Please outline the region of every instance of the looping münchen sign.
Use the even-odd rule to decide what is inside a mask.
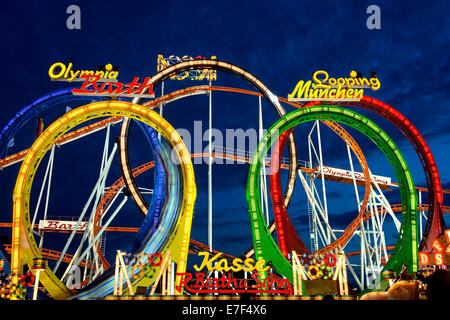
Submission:
[[[364,93],[364,88],[370,88],[373,90],[377,90],[381,87],[379,79],[375,76],[368,79],[360,76],[356,71],[351,71],[349,78],[330,78],[328,72],[321,70],[319,70],[313,73],[313,79],[314,83],[310,80],[306,81],[302,80],[299,81],[292,92],[288,96],[288,101],[359,101],[362,97]]]

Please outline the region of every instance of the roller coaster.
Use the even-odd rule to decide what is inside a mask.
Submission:
[[[188,257],[203,252],[218,255],[230,262],[243,259],[263,260],[270,269],[256,276],[263,280],[275,277],[298,285],[297,273],[304,268],[293,262],[298,255],[306,268],[316,262],[325,268],[326,256],[340,257],[338,265],[327,266],[329,275],[323,273],[323,279],[329,279],[331,270],[349,270],[360,295],[376,292],[388,292],[400,279],[412,279],[423,271],[446,267],[447,262],[438,266],[424,266],[419,264],[419,252],[437,253],[436,240],[442,238],[446,229],[444,214],[450,212],[450,207],[444,205],[444,193],[450,193],[442,188],[436,163],[429,147],[416,127],[402,114],[384,102],[367,96],[356,102],[312,101],[302,104],[274,95],[265,84],[248,71],[225,61],[203,59],[183,61],[166,67],[150,78],[154,89],[174,75],[204,68],[225,72],[242,79],[257,91],[222,86],[204,85],[189,87],[168,93],[149,101],[137,97],[130,101],[108,97],[73,95],[71,88],[56,91],[39,98],[18,112],[0,131],[0,168],[4,170],[21,162],[13,191],[12,220],[4,216],[0,226],[1,230],[11,230],[11,242],[0,243],[3,264],[0,288],[2,298],[15,300],[31,299],[32,293],[27,288],[34,284],[34,299],[93,299],[117,297],[117,286],[128,286],[121,295],[133,295],[142,288],[154,295],[162,277],[161,295],[193,295],[180,284],[190,264]],[[199,95],[209,95],[209,123],[211,127],[212,95],[214,91],[257,97],[259,102],[259,142],[255,150],[247,151],[214,146],[209,135],[209,152],[190,153],[182,137],[162,114],[163,108],[176,101]],[[101,130],[106,132],[100,171],[81,213],[71,218],[70,228],[57,229],[43,226],[49,219],[48,211],[50,189],[56,148],[86,137]],[[249,168],[245,193],[253,242],[238,258],[212,246],[212,159],[222,159],[247,164]],[[358,213],[343,231],[333,228],[329,219],[325,180],[354,185]],[[195,240],[191,235],[197,191],[192,158],[208,159],[208,245]],[[423,168],[427,184],[426,188],[415,186],[409,166],[397,145],[378,124],[353,110],[360,108],[368,110],[388,120],[406,136],[415,150]],[[52,122],[35,140],[29,149],[7,155],[14,137],[40,114],[68,103],[82,104]],[[349,176],[345,178],[325,173],[320,134],[321,125],[341,139],[347,149],[350,167]],[[397,183],[380,182],[370,169],[362,148],[342,124],[356,130],[376,145],[391,166]],[[287,210],[293,200],[297,177],[307,195],[309,244],[303,240]],[[153,159],[132,169],[130,149],[130,129],[133,123],[137,124],[152,152]],[[119,249],[107,254],[118,255],[115,264],[108,261],[105,244],[107,231],[135,234],[126,251],[126,264]],[[141,227],[111,226],[112,222],[124,208],[130,197],[143,220]],[[294,128],[307,123],[313,123],[311,132],[301,140],[308,141],[309,161],[299,161]],[[43,247],[44,237],[48,232],[68,235],[60,251]],[[278,119],[264,134],[262,119],[262,98],[271,106]],[[136,264],[141,265],[141,258],[156,253],[171,260],[140,267],[140,276],[136,276]],[[150,169],[154,172],[153,189],[138,186],[136,178]],[[117,152],[121,175],[108,187],[106,182]],[[396,239],[388,239],[383,228],[388,216],[398,233]],[[389,204],[384,193],[394,191],[400,193],[401,204]],[[76,286],[69,285],[77,268],[85,269]],[[111,127],[120,124],[120,132],[111,147]],[[359,250],[349,251],[349,244],[355,237],[361,240]],[[36,206],[32,205],[33,184],[40,185]],[[357,179],[352,159],[352,153],[361,168],[361,179]],[[47,164],[42,182],[37,172],[46,158]],[[319,278],[308,271],[303,280],[311,280]],[[281,181],[283,172],[287,173],[284,193]],[[422,203],[422,192],[427,193],[428,203]],[[298,293],[297,289],[287,288],[290,295]],[[288,157],[283,156],[286,143],[288,147]],[[55,261],[51,267],[41,261]],[[362,200],[358,189],[365,188]],[[317,145],[311,139],[317,133]],[[24,281],[30,277],[36,281]]]

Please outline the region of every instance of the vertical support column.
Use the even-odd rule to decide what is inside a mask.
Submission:
[[[51,152],[49,160],[49,171],[47,189],[46,200],[43,220],[46,220],[47,218],[48,207],[49,201],[51,182],[53,168],[54,158],[55,145],[53,145],[51,149]],[[40,239],[39,246],[39,248],[42,248],[43,244],[44,236],[45,231],[42,231],[42,235]],[[36,217],[37,216],[33,217],[36,218]],[[36,211],[37,213],[37,208]]]
[[[161,293],[162,295],[166,295],[167,294],[166,291],[167,284],[166,283],[167,274],[166,270],[163,270],[162,274],[162,278]],[[170,267],[170,262],[169,265]]]
[[[38,289],[40,278],[40,272],[43,270],[37,270],[36,272],[36,276],[35,281],[33,295],[33,300],[37,300]]]
[[[119,278],[118,280],[119,274],[119,262],[118,255],[116,255],[115,268],[114,286],[114,290],[113,292],[114,296],[117,296],[118,294],[118,284]]]
[[[270,222],[269,219],[268,197],[267,194],[267,187],[266,170],[265,159],[264,157],[263,162],[264,163],[260,181],[261,189],[261,197],[263,204],[262,206],[263,216],[265,212],[266,218],[266,222],[268,226]],[[262,105],[261,96],[259,96],[259,142],[261,141],[264,135],[264,130],[262,112]],[[280,155],[280,159],[281,157],[283,155]]]
[[[323,170],[323,159],[321,143],[320,126],[320,121],[316,119],[317,127],[318,144],[319,152],[319,168],[321,173],[322,185],[322,186],[324,213],[326,219],[326,223],[328,223],[327,199],[326,194],[325,184],[325,180]],[[330,244],[331,240],[330,232],[331,231],[327,230],[327,238],[326,236],[327,245]]]
[[[33,265],[32,269],[36,271],[36,275],[35,279],[33,295],[33,300],[37,300],[38,289],[40,280],[40,273],[46,269],[48,264],[47,260],[43,258],[34,258]],[[11,298],[11,300],[15,300],[17,299]]]
[[[171,262],[171,269],[170,286],[170,295],[174,295],[175,279],[176,270],[175,267],[175,263],[173,262]]]
[[[292,260],[291,260],[293,272],[293,293],[294,295],[298,295],[298,285],[297,268],[296,261],[294,256],[296,255],[295,251],[293,251],[291,255],[292,255]]]
[[[123,278],[124,277],[125,277],[130,295],[134,295],[134,292],[131,283],[130,278],[129,280],[127,269],[122,256],[125,253],[123,253],[119,250],[117,250],[117,254],[120,264],[120,281],[119,286],[120,284],[119,292],[120,296],[122,294]]]
[[[419,217],[419,240],[423,239],[422,238],[422,219],[423,211],[421,210],[419,210],[418,219]],[[418,203],[421,204],[422,204],[422,194],[421,190],[419,190],[418,195]]]
[[[302,264],[301,264],[295,251],[293,251],[292,254],[293,275],[293,279],[294,295],[303,295],[303,286],[304,270]]]
[[[171,290],[173,286],[172,283],[172,263],[170,260],[168,264],[167,277],[167,285],[165,294],[167,295],[171,294]]]
[[[209,249],[211,252],[213,247],[212,242],[212,160],[213,162],[212,155],[212,92],[213,91],[209,90],[209,138],[208,136],[209,142],[209,151],[208,174],[208,241]],[[210,87],[211,85],[211,79],[210,81]]]
[[[171,278],[170,271],[169,272],[172,261],[171,256],[171,252],[172,251],[168,250],[164,259],[161,265],[160,270],[154,282],[151,290],[150,295],[154,295],[155,292],[158,284],[161,278],[163,279],[162,285],[161,288],[161,294],[164,295],[168,293],[169,289],[170,283],[166,285],[166,283],[165,279],[169,279]],[[167,275],[165,274],[168,273]]]
[[[344,287],[344,291],[343,295],[349,295],[348,288],[347,273],[345,257],[344,253],[342,253],[342,274]]]
[[[164,102],[161,102],[159,105],[159,114],[162,118],[163,116],[163,112]],[[164,80],[161,84],[161,97],[164,96]],[[158,131],[158,138],[160,142],[161,140],[161,135]]]

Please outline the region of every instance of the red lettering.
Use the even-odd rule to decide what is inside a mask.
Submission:
[[[154,94],[153,89],[153,84],[151,83],[151,79],[150,77],[146,77],[142,85],[139,90],[138,94],[140,95],[144,93],[147,88],[147,94],[152,95]]]
[[[99,94],[103,94],[105,93],[110,94],[114,93],[114,89],[112,89],[112,83],[110,82],[104,82],[100,87],[98,91]],[[108,86],[108,89],[105,89],[106,86]]]
[[[181,277],[180,282],[176,287],[176,290],[179,292],[181,292],[181,289],[184,285],[188,290],[190,289],[188,285],[187,284],[192,278],[192,274],[190,273],[176,273],[177,278],[179,276]]]
[[[125,93],[127,90],[126,86],[125,89],[123,83],[119,82],[115,82],[114,85],[118,87],[111,93],[118,95]]]
[[[87,223],[87,221],[82,223],[79,225],[79,230],[85,230],[87,226],[88,221]]]
[[[49,229],[53,227],[53,228],[58,229],[58,226],[59,222],[57,221],[47,221],[47,226],[43,229]]]
[[[138,83],[139,77],[135,77],[131,83],[127,83],[126,86],[128,87],[128,91],[127,89],[126,94],[133,94],[139,91],[139,89],[134,90],[132,89],[136,87],[139,88],[141,84],[142,83]]]
[[[97,75],[82,75],[79,77],[85,79],[85,80],[82,85],[81,88],[77,89],[78,88],[73,89],[72,93],[75,94],[92,94],[96,93],[98,89],[97,82],[101,77]],[[91,85],[93,85],[94,89],[95,90],[87,90],[86,88],[90,86]],[[94,78],[94,80],[90,81],[89,80],[90,78]]]
[[[205,273],[197,273],[196,276],[196,281],[193,287],[196,288],[201,288],[205,286],[205,284],[203,280],[205,276]]]
[[[258,289],[264,287],[264,284],[260,281],[259,276],[260,278],[260,274],[256,273],[252,273],[251,276],[256,282],[257,284],[254,288]]]

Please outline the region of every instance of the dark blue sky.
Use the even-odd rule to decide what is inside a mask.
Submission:
[[[1,81],[3,106],[0,126],[4,125],[21,108],[40,96],[67,85],[48,81],[48,67],[55,62],[71,62],[80,68],[93,68],[101,64],[110,63],[121,66],[119,79],[127,81],[136,76],[150,76],[156,72],[157,54],[215,57],[242,67],[261,79],[277,95],[286,97],[300,79],[310,79],[312,72],[321,68],[336,76],[348,75],[350,70],[357,70],[368,76],[370,71],[377,71],[382,84],[378,92],[365,92],[397,108],[422,132],[435,157],[443,184],[450,188],[449,152],[450,130],[448,113],[450,80],[450,21],[447,16],[450,6],[448,1],[386,1],[202,1],[131,1],[96,1],[10,2],[3,4],[0,19],[2,48],[0,56],[2,74]],[[218,249],[237,255],[250,244],[251,239],[245,193],[248,165],[216,166],[214,170],[214,241]],[[70,208],[82,207],[99,167],[101,133],[100,138],[64,147],[55,183],[53,215],[77,215]],[[233,94],[213,93],[214,112],[213,126],[217,128],[257,128],[257,99]],[[202,120],[207,127],[207,96],[201,96],[179,101],[168,107],[163,114],[175,128],[192,128],[194,120]],[[387,132],[400,147],[411,169],[416,185],[425,186],[425,179],[419,160],[407,139],[388,122],[373,114],[354,109],[371,118]],[[198,196],[192,234],[195,239],[206,242],[207,173],[205,165],[196,166]],[[352,190],[330,185],[330,201],[334,201],[335,221],[343,227],[349,222],[349,203],[353,203]],[[393,176],[392,170],[382,155],[368,140],[349,129],[364,149],[373,173]],[[11,211],[11,194],[18,165],[2,173],[1,202],[5,207],[1,221],[8,221]],[[331,133],[324,143],[325,160],[329,165],[348,167],[338,150],[344,150]],[[299,231],[306,230],[307,218],[303,192],[298,187],[291,211]],[[381,7],[381,30],[369,30],[366,26],[366,7],[375,3]],[[81,30],[67,30],[66,25],[66,7],[76,3],[81,9]],[[251,89],[248,83],[219,72],[216,84]],[[147,159],[151,152],[142,152],[142,144],[135,142],[132,163],[138,165]],[[23,134],[23,143],[18,136],[16,150],[31,144],[34,123]],[[192,81],[166,81],[166,91],[199,84]],[[268,105],[264,103],[264,124],[268,128],[277,118]],[[64,112],[65,105],[43,117],[46,126]],[[299,148],[305,150],[306,144],[301,129],[296,135]],[[121,175],[116,160],[111,182]],[[126,209],[134,216],[138,215],[131,203]],[[123,225],[138,224],[135,219],[121,221]],[[398,201],[399,195],[389,196]],[[73,168],[81,163],[84,168]],[[138,182],[145,183],[144,175]],[[77,178],[68,178],[68,172]]]

